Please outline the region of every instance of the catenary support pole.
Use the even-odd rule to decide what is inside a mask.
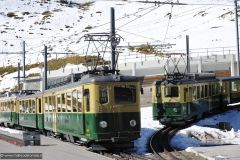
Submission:
[[[18,75],[17,79],[18,83],[18,91],[20,91],[20,63],[18,63],[18,73],[17,71]]]
[[[47,46],[44,46],[44,90],[47,90],[48,89],[47,82],[47,72],[48,68],[47,57]]]
[[[111,54],[112,52],[111,64],[112,70],[115,70],[116,65],[115,62],[116,64],[115,56],[116,58],[115,54],[116,56],[116,50],[115,52],[116,48],[115,35],[115,12],[113,7],[111,7],[111,30],[110,34],[111,40]]]
[[[186,35],[186,51],[187,55],[186,53],[187,59],[187,73],[190,73],[190,59],[189,55],[190,57],[189,43],[189,37],[190,36]]]
[[[25,41],[23,41],[23,77],[24,79],[26,75],[25,74],[25,62],[26,56],[25,58],[26,53],[25,48]]]
[[[239,55],[239,34],[238,19],[238,9],[237,0],[234,1],[235,5],[235,16],[236,30],[236,36],[237,50],[237,55],[236,53],[237,61],[237,76],[240,76],[240,70]]]

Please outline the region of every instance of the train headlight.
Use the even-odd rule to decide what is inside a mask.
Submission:
[[[173,108],[173,110],[176,114],[177,110],[178,112],[177,108]]]
[[[136,125],[136,120],[130,120],[129,124],[130,122],[130,126],[135,127]]]
[[[107,126],[107,122],[105,121],[100,121],[99,124],[101,128],[106,128]]]

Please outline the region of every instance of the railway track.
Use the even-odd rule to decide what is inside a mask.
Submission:
[[[154,133],[150,140],[150,147],[154,154],[158,159],[169,160],[191,160],[192,158],[193,157],[189,157],[181,152],[176,150],[172,147],[170,142],[172,137],[176,134],[175,133],[181,129],[184,129],[181,127],[165,127],[163,128]]]
[[[107,157],[112,158],[116,160],[158,160],[158,158],[153,155],[143,156],[145,155],[140,155],[132,153],[125,152],[113,153],[104,152],[102,153],[101,154]]]

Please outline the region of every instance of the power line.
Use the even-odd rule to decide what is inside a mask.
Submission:
[[[147,39],[158,41],[159,41],[159,40],[152,38],[141,35],[127,31],[125,31],[121,29],[116,29],[118,30],[122,32],[123,32],[134,35],[140,37]]]
[[[157,9],[159,8],[157,7],[158,8],[154,8],[151,10],[142,15],[141,16],[134,19],[118,27],[117,29],[121,28],[137,20],[138,19],[139,19],[148,14]]]
[[[171,5],[171,10],[169,14],[169,18],[166,31],[165,34],[163,41],[163,43],[164,43],[167,35],[170,23],[170,21],[172,17],[173,5]]]
[[[213,3],[183,3],[175,2],[177,3],[173,2],[168,2],[154,1],[136,1],[134,2],[145,3],[152,3],[156,5],[164,4],[173,5],[181,5],[183,6],[188,5],[192,5],[192,6],[196,5],[200,5],[205,6],[203,5],[208,6],[235,6],[231,4],[232,5],[228,4]]]

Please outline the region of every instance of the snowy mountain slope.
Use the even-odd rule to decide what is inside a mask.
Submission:
[[[44,45],[47,45],[50,52],[75,52],[82,54],[87,44],[81,38],[84,34],[93,32],[109,32],[110,6],[115,8],[117,34],[118,32],[124,39],[120,45],[134,44],[153,43],[157,44],[168,43],[175,44],[171,50],[185,49],[185,34],[190,35],[190,42],[191,48],[221,47],[226,46],[235,46],[235,36],[234,9],[233,2],[226,0],[221,1],[217,0],[184,0],[179,2],[184,3],[189,3],[190,5],[179,6],[163,5],[156,6],[153,4],[146,4],[133,1],[103,1],[99,0],[84,6],[83,4],[90,1],[71,0],[75,3],[82,3],[82,8],[77,5],[61,4],[56,1],[48,1],[32,0],[24,1],[18,0],[14,3],[10,0],[0,0],[0,51],[5,52],[18,52],[22,50],[21,42],[25,40],[27,45],[26,49],[28,53],[26,63],[32,63],[38,61],[42,61],[43,57],[41,53]],[[21,59],[21,55],[1,55],[2,65],[15,65]],[[129,54],[128,48],[122,51],[119,59]],[[207,4],[215,4],[213,5],[205,5]]]

